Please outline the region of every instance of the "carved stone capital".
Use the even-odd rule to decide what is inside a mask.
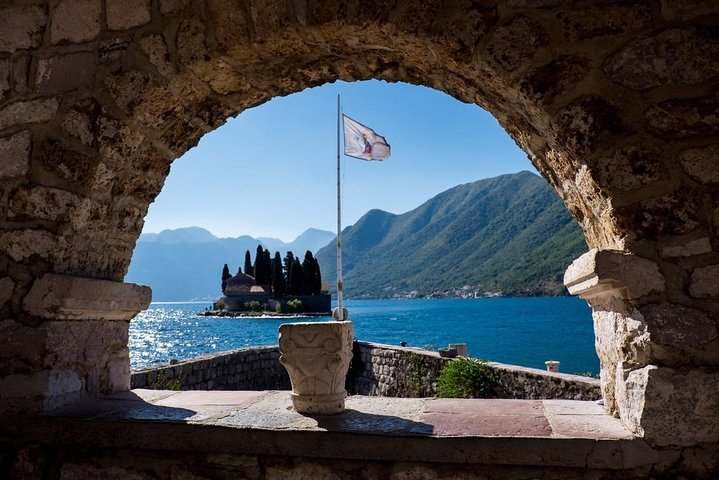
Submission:
[[[311,322],[284,324],[279,327],[279,346],[281,354],[280,361],[288,372],[292,385],[292,398],[295,409],[300,413],[319,414],[332,414],[344,411],[346,393],[345,380],[352,354],[353,328],[351,321]]]
[[[570,294],[577,295],[590,302],[599,297],[612,297],[627,300],[633,300],[652,293],[662,293],[665,288],[665,280],[659,269],[658,265],[652,261],[630,254],[618,251],[593,249],[576,259],[567,269],[564,276],[564,283]]]
[[[141,311],[147,308],[151,300],[151,291],[150,287],[133,284],[52,274],[46,274],[36,280],[22,302],[24,310],[31,315],[47,319],[68,320],[109,320],[128,321]]]

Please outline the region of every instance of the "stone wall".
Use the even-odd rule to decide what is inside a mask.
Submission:
[[[436,396],[437,378],[444,367],[451,359],[442,357],[435,352],[363,342],[355,342],[353,359],[348,382],[348,390],[353,394],[398,397]],[[558,399],[595,400],[601,398],[599,380],[580,376],[549,372],[542,370],[491,362],[487,364],[493,369],[498,382],[496,394],[498,398],[529,399]]]
[[[134,371],[131,376],[132,388],[173,388],[207,390],[289,390],[291,386],[288,375],[280,363],[278,347],[257,347],[201,357],[172,365],[146,368]],[[347,380],[347,389],[352,394],[395,397],[420,397],[436,395],[436,382],[440,372],[451,359],[441,357],[435,352],[357,341],[354,345],[353,357]],[[519,399],[560,399],[595,400],[601,397],[598,380],[572,375],[561,374],[491,362],[490,366],[494,371],[498,381],[497,397]],[[412,362],[421,369],[419,377],[408,373],[408,367]]]
[[[277,346],[248,348],[214,355],[208,355],[171,365],[145,368],[133,371],[131,375],[131,388],[144,388],[196,390],[287,390],[291,389],[289,377],[279,361],[279,350]]]
[[[375,79],[424,85],[491,112],[561,198],[581,226],[593,253],[573,267],[567,279],[573,291],[591,299],[605,404],[624,424],[656,445],[695,445],[719,442],[719,208],[717,154],[719,139],[719,9],[713,0],[611,2],[603,1],[514,0],[469,2],[418,1],[376,2],[368,9],[358,2],[268,0],[261,2],[162,0],[35,0],[0,4],[0,331],[13,347],[3,352],[0,374],[0,412],[23,410],[40,411],[72,398],[127,389],[127,323],[144,301],[127,309],[122,319],[113,320],[113,289],[133,290],[121,284],[150,204],[161,191],[173,161],[229,118],[269,100],[329,82]],[[78,293],[63,286],[97,281],[83,300],[98,307],[69,319],[64,305]],[[78,349],[65,361],[63,343],[78,332],[91,341],[92,349]],[[47,283],[59,288],[51,306],[43,294]]]

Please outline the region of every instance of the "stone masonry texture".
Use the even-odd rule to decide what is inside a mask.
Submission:
[[[653,445],[690,449],[719,443],[719,418],[708,398],[719,372],[715,338],[698,339],[690,333],[696,328],[712,336],[719,323],[719,199],[715,151],[719,140],[719,6],[712,0],[642,0],[634,2],[526,0],[460,2],[405,0],[367,4],[358,1],[98,0],[31,0],[0,2],[0,237],[1,322],[27,343],[26,362],[17,361],[0,379],[0,411],[40,411],[74,394],[92,395],[129,387],[124,333],[108,311],[89,321],[104,346],[94,359],[55,369],[56,356],[46,350],[44,335],[66,319],[36,315],[32,285],[48,274],[121,283],[150,205],[161,190],[173,161],[233,116],[269,100],[329,82],[373,79],[424,85],[490,112],[554,189],[583,230],[590,250],[605,253],[573,270],[570,283],[592,306],[604,401],[608,410]],[[712,478],[706,458],[687,452],[682,459],[694,459],[691,477]],[[645,273],[658,288],[641,289]],[[696,392],[701,398],[686,404],[686,392]],[[58,476],[72,478],[72,469]]]

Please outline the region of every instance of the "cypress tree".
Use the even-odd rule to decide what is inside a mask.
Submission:
[[[273,275],[272,261],[271,256],[269,250],[264,249],[263,254],[263,264],[265,284],[271,284]]]
[[[313,293],[317,295],[321,294],[322,283],[321,272],[319,264],[316,256],[313,260],[314,266],[314,273],[313,278],[314,282],[313,289]]]
[[[295,293],[295,289],[292,283],[292,274],[291,274],[295,259],[293,253],[290,251],[288,251],[284,259],[284,265],[286,285],[286,293],[291,294]]]
[[[254,271],[252,267],[251,259],[251,255],[249,250],[246,250],[244,264],[244,270],[246,275],[254,276]]]
[[[314,294],[315,272],[315,260],[310,250],[307,250],[304,259],[302,263],[303,277],[303,293],[308,294]]]
[[[276,252],[274,258],[272,262],[273,269],[272,286],[272,292],[278,295],[284,294],[286,290],[286,284],[284,275],[283,271],[282,260],[279,252]]]
[[[298,258],[294,258],[291,270],[290,283],[292,287],[292,293],[301,295],[305,293],[305,282],[303,270],[302,265]]]
[[[254,267],[255,279],[255,284],[259,285],[267,283],[265,278],[264,259],[263,250],[261,245],[258,245],[256,250]]]
[[[229,278],[233,277],[232,276],[229,271],[229,267],[225,263],[222,271],[222,275],[221,290],[224,295],[226,288],[226,282]]]

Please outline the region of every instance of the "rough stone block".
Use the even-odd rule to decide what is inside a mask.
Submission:
[[[649,357],[647,363],[659,363],[664,365],[701,364],[710,364],[719,365],[719,344],[718,325],[702,311],[678,305],[664,303],[641,306],[639,310],[641,314],[634,317],[641,323],[640,329],[647,337],[647,346],[649,350]]]
[[[56,44],[64,40],[77,43],[91,40],[97,36],[100,32],[101,8],[102,10],[101,0],[62,0],[55,8],[52,13],[50,28],[50,38],[52,43]]]
[[[661,13],[663,17],[669,20],[678,20],[683,21],[707,15],[717,14],[717,6],[715,0],[682,0],[681,2],[674,0],[661,0]]]
[[[614,3],[561,13],[557,16],[563,27],[565,38],[572,41],[580,41],[598,37],[614,35],[625,32],[631,29],[640,27],[652,20],[651,9],[646,5],[639,4],[633,5],[623,5]]]
[[[687,150],[680,154],[680,160],[684,170],[696,180],[702,183],[719,183],[719,145],[713,144],[706,147]]]
[[[538,50],[547,44],[547,36],[542,27],[526,17],[518,17],[510,22],[497,28],[487,46],[489,55],[497,65],[506,71],[511,72],[517,69],[529,59],[533,57]],[[506,45],[512,45],[517,48],[508,49]]]
[[[10,91],[10,65],[11,63],[9,59],[0,59],[0,99],[4,98],[6,93]]]
[[[12,76],[13,89],[16,94],[25,94],[28,90],[29,81],[30,60],[30,55],[16,54],[13,59]]]
[[[40,44],[47,19],[45,9],[39,6],[24,6],[0,8],[0,52],[8,52],[12,53],[17,50],[37,47]]]
[[[30,133],[26,130],[11,137],[0,139],[0,178],[25,176],[28,171],[29,166],[30,144]]]
[[[0,130],[16,125],[28,123],[37,123],[51,120],[57,111],[58,107],[58,101],[53,97],[48,99],[39,99],[27,101],[21,101],[10,104],[0,110]]]
[[[245,8],[240,4],[231,0],[208,0],[209,11],[214,23],[215,29],[215,36],[219,48],[226,51],[229,47],[238,43],[244,43],[249,41],[249,31]]]
[[[589,71],[588,59],[577,56],[561,56],[542,66],[531,70],[527,74],[521,84],[522,91],[531,98],[538,99],[545,105],[551,104],[557,96],[566,93],[567,90],[573,88]]]
[[[128,0],[122,1],[106,0],[106,11],[108,27],[112,30],[123,30],[143,25],[149,22],[151,18],[151,4],[150,0]]]
[[[657,264],[650,260],[617,251],[593,249],[576,259],[567,269],[564,276],[564,283],[571,294],[578,295],[591,302],[595,297],[607,295],[629,299],[635,299],[656,292],[662,292],[665,288],[665,281]]]
[[[182,11],[189,4],[191,0],[160,0],[160,10],[163,15],[171,14]]]
[[[62,123],[63,129],[70,135],[80,140],[84,146],[89,146],[95,145],[96,140],[89,114],[75,110],[70,110],[66,115]]]
[[[185,64],[189,64],[199,60],[204,60],[206,55],[205,32],[205,25],[198,20],[186,20],[181,25],[177,34],[176,40],[178,53],[180,61]]]
[[[40,186],[28,189],[19,190],[10,200],[9,218],[20,217],[58,221],[63,219],[72,205],[80,202],[80,197],[72,193],[60,189]]]
[[[674,99],[663,102],[656,106],[648,108],[645,113],[645,118],[650,130],[658,136],[669,139],[706,136],[712,138],[719,128],[719,95],[696,99]]]
[[[689,446],[701,443],[714,443],[719,441],[719,418],[716,414],[719,409],[719,373],[698,369],[675,369],[650,365],[641,369],[626,371],[618,369],[618,380],[617,397],[621,419],[625,425],[655,446]]]
[[[151,291],[149,287],[131,284],[52,274],[46,274],[35,281],[30,291],[23,301],[23,308],[32,315],[49,319],[90,320],[130,320],[140,311],[147,308],[151,299]]]
[[[160,74],[167,76],[172,74],[175,70],[174,67],[170,61],[168,49],[163,37],[159,35],[152,35],[143,38],[140,42],[141,47],[148,57],[151,63],[156,66]]]
[[[704,82],[719,73],[719,42],[714,38],[700,38],[693,31],[677,29],[665,30],[654,37],[642,38],[634,40],[614,55],[608,58],[604,65],[604,70],[612,79],[621,84],[639,90],[646,90],[663,85],[690,85]]]
[[[660,250],[663,257],[686,257],[708,253],[712,251],[711,241],[707,236],[692,240],[687,240],[683,243],[679,244],[666,245]]]
[[[9,277],[4,277],[0,279],[0,309],[12,298],[15,286],[15,282]]]
[[[663,173],[661,163],[657,161],[663,154],[655,148],[643,146],[622,146],[608,151],[598,159],[598,176],[602,184],[611,186],[623,191],[630,191],[657,181],[661,178]]]
[[[52,234],[44,230],[34,229],[24,229],[26,230],[8,232],[0,234],[0,250],[8,255],[15,261],[21,261],[35,254],[45,259],[52,260],[63,257],[67,246],[67,241]]]
[[[94,80],[93,74],[95,69],[95,57],[94,53],[88,52],[81,52],[62,56],[57,56],[46,59],[39,60],[38,63],[35,83],[37,91],[42,94],[54,94],[84,88],[92,84]]]
[[[692,273],[690,280],[690,294],[695,298],[714,298],[719,297],[719,264],[696,268]]]

